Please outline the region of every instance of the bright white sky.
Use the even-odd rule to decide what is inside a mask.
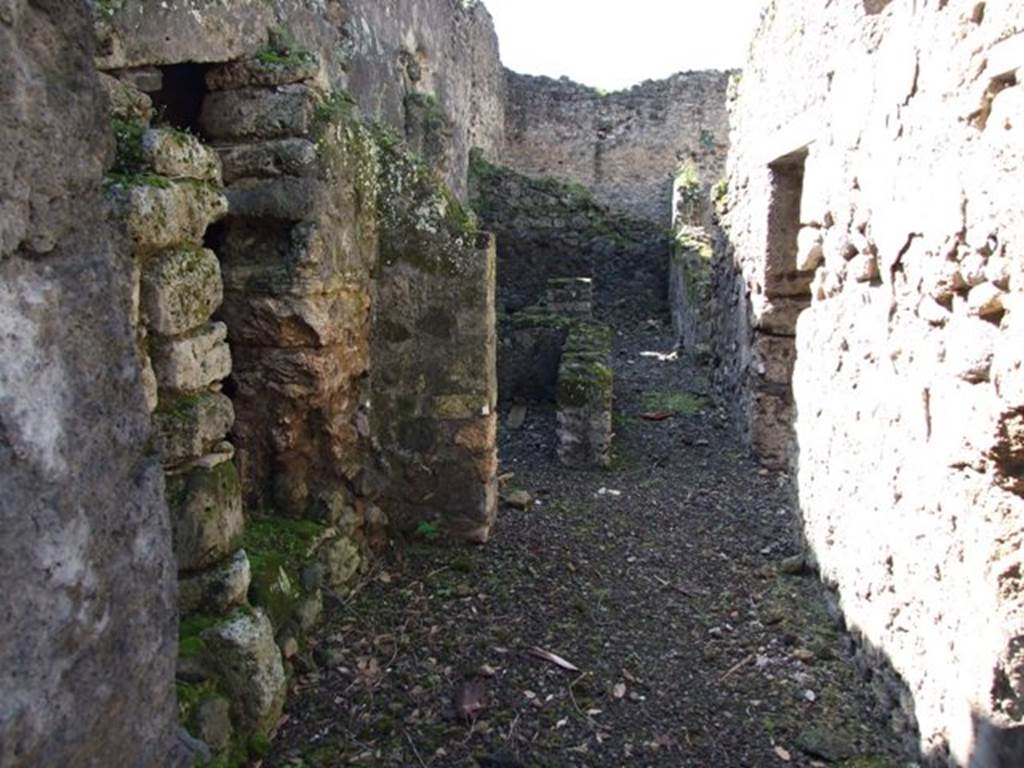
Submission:
[[[747,47],[766,0],[483,0],[495,21],[504,65],[517,72],[555,77],[565,75],[576,81],[607,90],[620,90],[647,79],[658,79],[684,70],[741,68]]]

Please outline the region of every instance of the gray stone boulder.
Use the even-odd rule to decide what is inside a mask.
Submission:
[[[227,340],[227,327],[223,323],[215,322],[206,324],[187,336],[174,338],[154,337],[152,345],[152,362],[161,389],[179,391],[198,391],[227,377],[231,371],[231,355]]]
[[[238,547],[244,528],[244,518],[238,474],[233,462],[224,462],[210,469],[199,467],[182,474],[167,476],[167,496],[171,514],[175,553],[180,571],[193,571],[210,567],[221,562]],[[245,575],[237,572],[236,577]]]
[[[116,212],[124,224],[127,234],[134,244],[137,252],[149,253],[185,244],[199,246],[209,225],[226,215],[228,208],[227,200],[220,192],[207,184],[191,181],[171,181],[147,178],[113,186],[111,190]]]
[[[308,135],[312,130],[315,113],[319,102],[317,92],[302,84],[292,84],[271,90],[256,88],[212,92],[204,100],[200,121],[200,126],[204,134],[216,140],[274,139]]]
[[[251,566],[245,550],[239,550],[234,556],[206,571],[193,575],[183,576],[179,581],[178,603],[179,613],[184,616],[192,613],[223,614],[232,608],[245,605],[251,580]]]
[[[286,690],[286,679],[280,653],[274,639],[274,631],[270,621],[260,609],[251,609],[240,612],[202,633],[202,638],[209,653],[211,666],[215,671],[224,692],[232,703],[233,720],[240,731],[266,733],[277,723],[282,711]]]
[[[162,253],[147,260],[142,271],[141,296],[143,318],[149,329],[157,333],[170,336],[182,334],[205,323],[221,304],[223,293],[219,262],[215,254],[207,249],[179,248]]]
[[[208,392],[203,394],[174,397],[161,396],[161,401],[153,416],[156,446],[163,458],[165,464],[174,464],[206,455],[213,446],[223,440],[234,422],[234,412],[231,400],[221,393]]]
[[[274,178],[284,175],[300,177],[316,176],[320,168],[318,151],[315,143],[306,139],[290,138],[251,144],[230,146],[219,149],[223,167],[223,174],[226,184],[244,178]]]
[[[176,179],[191,179],[211,182],[219,185],[221,181],[221,162],[216,152],[202,143],[195,137],[188,133],[172,129],[161,128],[148,130],[142,135],[142,155],[156,174]]]

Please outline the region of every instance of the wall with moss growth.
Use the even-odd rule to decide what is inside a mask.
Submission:
[[[381,504],[398,527],[411,530],[426,522],[461,538],[482,543],[488,539],[496,510],[495,248],[493,238],[477,230],[474,216],[459,203],[428,166],[391,137],[381,136],[379,206],[380,258],[374,284],[371,388],[373,400],[373,432],[381,447],[382,472],[385,478]]]
[[[679,348],[684,351],[705,355],[709,352],[708,340],[712,305],[711,286],[713,253],[710,238],[702,227],[684,227],[678,227],[672,252],[669,271],[669,300],[674,334]]]
[[[722,177],[729,140],[726,95],[730,73],[717,71],[683,72],[662,80],[645,82],[623,92],[605,93],[567,80],[525,76],[507,71],[506,146],[500,162],[534,178],[552,177],[587,187],[601,203],[667,228],[672,220],[673,182],[680,161],[692,162],[704,184],[704,198],[712,180]]]
[[[536,180],[488,162],[475,152],[471,170],[471,203],[480,217],[482,226],[496,234],[498,242],[498,304],[501,311],[512,313],[539,302],[550,278],[590,277],[594,280],[595,311],[599,317],[642,319],[656,317],[666,312],[671,241],[668,225],[660,226],[617,212],[597,202],[584,187],[548,179]]]

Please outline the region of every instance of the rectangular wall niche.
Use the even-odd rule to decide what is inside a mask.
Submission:
[[[783,156],[769,164],[769,197],[764,275],[764,300],[753,338],[753,392],[751,434],[753,446],[766,466],[788,470],[796,455],[796,441],[794,428],[795,412],[792,390],[792,377],[796,354],[796,325],[798,316],[810,303],[813,271],[799,271],[797,261],[805,165],[808,154],[806,147]]]

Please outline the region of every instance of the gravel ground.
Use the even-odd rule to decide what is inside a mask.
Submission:
[[[554,414],[550,408],[530,407],[524,427],[501,433],[502,473],[514,473],[504,491],[525,490],[535,499],[525,510],[503,506],[493,541],[483,548],[457,548],[423,539],[394,546],[354,594],[329,604],[326,623],[310,651],[298,660],[287,714],[265,766],[701,766],[841,766],[863,768],[899,767],[896,740],[887,733],[873,697],[850,665],[848,640],[830,614],[824,590],[812,576],[786,575],[780,565],[796,552],[788,478],[757,469],[709,401],[704,373],[688,361],[641,354],[671,346],[663,331],[650,327],[618,337],[616,353],[616,456],[610,471],[565,471],[554,459]],[[674,413],[658,423],[639,417],[654,410]]]

